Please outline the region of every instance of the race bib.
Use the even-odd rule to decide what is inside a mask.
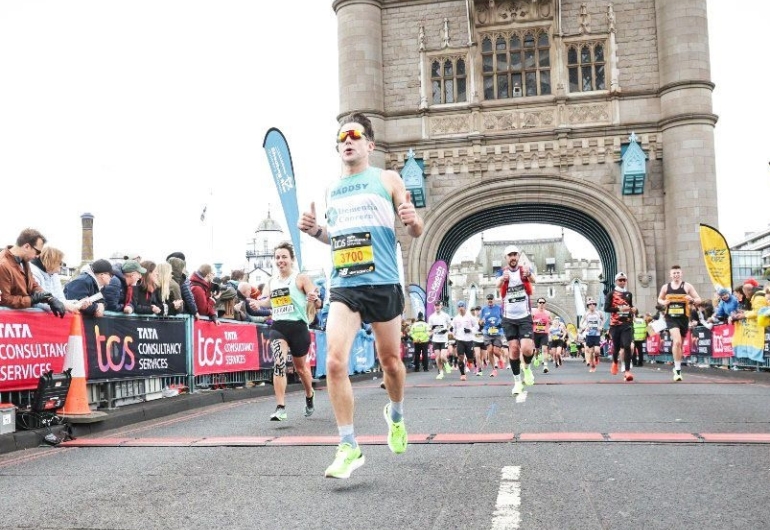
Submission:
[[[289,287],[281,287],[283,288],[278,288],[271,291],[271,304],[273,316],[277,316],[290,314],[293,310],[293,306],[290,294],[290,290]]]
[[[497,327],[489,327],[488,330],[489,335],[496,335],[498,332],[499,331]]]
[[[333,265],[335,269],[340,277],[349,277],[374,272],[375,268],[374,261],[374,253],[371,238],[371,233],[367,232],[356,233],[343,236],[333,237],[331,241],[332,249]]]
[[[507,302],[512,304],[526,301],[526,292],[523,285],[518,285],[510,288],[507,294]]]
[[[534,326],[534,332],[537,333],[546,333],[546,327],[545,323],[537,322],[536,322]]]

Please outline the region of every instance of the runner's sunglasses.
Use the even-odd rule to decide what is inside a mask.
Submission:
[[[354,140],[358,140],[366,136],[363,130],[354,129],[348,130],[340,131],[337,138],[338,144],[346,141],[348,137]]]

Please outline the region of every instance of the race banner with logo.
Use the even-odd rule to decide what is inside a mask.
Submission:
[[[762,362],[764,358],[765,338],[765,329],[759,327],[756,319],[744,319],[734,322],[734,332],[732,344],[734,356],[738,358],[747,358],[756,362]]]
[[[434,311],[434,306],[435,302],[440,301],[442,296],[443,291],[448,275],[448,268],[446,262],[442,260],[437,260],[431,267],[427,278],[426,301],[426,313],[425,315],[426,321]]]
[[[303,270],[300,241],[300,233],[298,225],[299,215],[295,180],[292,160],[288,144],[282,132],[276,128],[270,128],[266,133],[263,144],[281,203],[294,249],[299,270]]]
[[[712,337],[712,358],[722,358],[733,357],[733,347],[732,345],[734,329],[734,325],[723,324],[713,326],[711,331]]]
[[[260,370],[260,340],[257,333],[257,326],[252,324],[238,324],[222,322],[218,326],[209,321],[199,321],[194,322],[193,331],[193,375],[217,374],[222,373],[256,370]]]
[[[258,325],[256,328],[257,336],[257,340],[259,344],[259,356],[260,362],[259,369],[271,369],[274,365],[274,357],[270,347],[269,334],[270,326]],[[310,346],[306,357],[306,361],[310,367],[317,366],[318,353],[319,344],[318,337],[324,334],[310,329]],[[293,365],[292,361],[291,350],[287,358],[287,366]],[[323,343],[325,349],[325,340]],[[325,364],[325,355],[324,357],[324,366]]]
[[[63,319],[41,311],[20,311],[2,310],[0,314],[0,391],[12,391],[33,389],[37,387],[39,377],[49,371],[60,373],[64,364],[72,316],[68,313]]]
[[[423,313],[425,316],[426,306],[426,293],[418,284],[410,284],[408,288],[409,298],[413,313],[416,317],[419,313]]]
[[[84,334],[87,356],[87,372],[89,380],[124,379],[187,374],[187,337],[184,320],[159,320],[105,316],[100,318],[84,318]]]
[[[732,267],[730,250],[724,237],[717,229],[705,224],[700,224],[700,237],[702,250],[706,267],[713,284],[715,291],[721,288],[726,288],[732,290]]]

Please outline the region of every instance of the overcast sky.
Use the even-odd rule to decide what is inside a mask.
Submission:
[[[75,264],[80,262],[80,215],[86,211],[95,215],[95,258],[108,257],[115,252],[138,253],[157,262],[176,249],[187,253],[189,269],[213,260],[225,262],[225,270],[243,265],[246,245],[270,204],[275,218],[285,225],[261,142],[268,127],[279,127],[288,138],[296,173],[300,208],[313,200],[321,203],[325,186],[338,172],[338,158],[333,148],[338,108],[336,22],[330,0],[299,0],[295,2],[236,0],[212,2],[196,0],[68,1],[3,0],[0,4],[0,173],[2,180],[1,242],[10,245],[23,227],[35,226]],[[770,210],[761,206],[746,208],[746,200],[767,196],[769,180],[766,127],[770,120],[770,106],[761,103],[766,77],[761,51],[767,51],[765,31],[770,9],[765,1],[752,4],[749,18],[727,1],[709,1],[714,110],[720,117],[716,132],[720,227],[731,243],[770,223]],[[309,239],[303,246],[306,267],[325,267],[328,250]],[[199,221],[204,205],[208,207],[206,222]]]

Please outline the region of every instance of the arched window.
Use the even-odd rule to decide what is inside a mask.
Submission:
[[[568,49],[567,55],[569,86],[570,92],[585,92],[599,90],[606,90],[605,60],[604,43],[584,43],[571,45]]]
[[[550,58],[550,39],[546,30],[524,32],[523,34],[513,33],[509,37],[497,36],[487,36],[482,39],[482,74],[485,99],[503,99],[526,96],[551,95]]]
[[[464,59],[460,58],[448,59],[436,59],[431,62],[431,70],[432,104],[467,102],[467,83],[466,64]]]

